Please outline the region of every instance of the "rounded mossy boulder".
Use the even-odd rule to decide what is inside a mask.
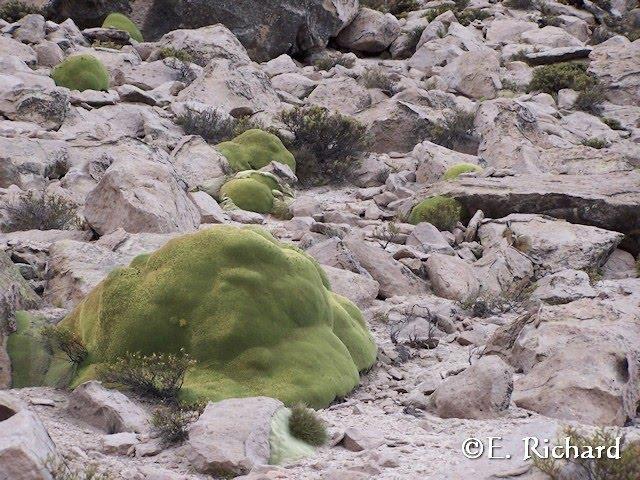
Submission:
[[[462,211],[462,206],[457,200],[443,196],[435,196],[426,199],[414,206],[409,216],[409,222],[415,225],[422,222],[427,222],[432,224],[440,230],[449,230],[453,229],[461,217]]]
[[[92,90],[101,90],[106,91],[109,87],[109,73],[102,63],[94,57],[86,54],[71,56],[57,66],[52,71],[51,76],[56,85],[79,91]]]
[[[110,28],[124,31],[129,33],[130,37],[135,40],[139,42],[143,42],[143,37],[140,31],[136,25],[126,16],[120,13],[112,13],[107,16],[103,23],[102,28]]]
[[[225,156],[231,167],[234,171],[255,170],[262,168],[274,161],[287,165],[295,172],[296,164],[294,156],[286,148],[282,142],[277,136],[259,129],[251,129],[236,137],[232,140],[218,144],[217,149]]]
[[[153,353],[178,353],[182,349],[196,360],[196,366],[187,372],[181,395],[186,400],[204,399],[215,401],[231,397],[266,396],[277,398],[288,404],[303,402],[316,408],[325,407],[337,397],[344,396],[359,384],[359,372],[370,367],[376,359],[376,347],[358,308],[348,300],[332,292],[326,276],[316,261],[295,247],[281,244],[264,230],[221,225],[172,240],[155,253],[138,257],[128,267],[115,270],[87,296],[61,324],[80,336],[89,353],[73,381],[75,385],[94,377],[99,364],[119,358],[128,352]]]
[[[445,180],[451,180],[455,179],[460,175],[464,173],[478,172],[483,170],[480,166],[474,164],[468,163],[460,163],[449,168],[444,174],[442,178]]]
[[[265,214],[270,213],[274,205],[274,196],[271,188],[261,181],[250,177],[245,178],[235,178],[224,184],[220,190],[220,197],[223,199],[230,199],[239,209]]]

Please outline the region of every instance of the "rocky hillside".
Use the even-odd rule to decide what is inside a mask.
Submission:
[[[480,479],[545,480],[638,480],[640,474],[640,7],[635,0],[134,0],[0,0],[0,480],[184,480],[231,478],[249,480]],[[525,436],[558,443],[611,447],[622,437],[620,459],[566,461],[525,458]],[[494,456],[490,459],[489,437],[500,437]]]

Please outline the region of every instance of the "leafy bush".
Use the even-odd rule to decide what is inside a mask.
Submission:
[[[457,200],[443,196],[435,196],[426,199],[414,206],[409,216],[409,222],[415,225],[422,222],[427,222],[432,224],[441,231],[452,230],[460,220],[462,212],[462,206]]]
[[[291,415],[289,419],[289,428],[292,435],[312,446],[322,446],[327,442],[328,436],[326,428],[322,420],[318,418],[315,412],[302,404],[297,404],[291,407]]]
[[[474,154],[477,147],[478,140],[474,133],[474,128],[475,114],[458,109],[455,109],[451,115],[446,116],[444,123],[433,125],[430,129],[429,136],[431,141],[447,148],[465,152],[470,151]]]
[[[365,126],[353,118],[330,112],[322,107],[297,107],[281,114],[281,120],[293,135],[293,140],[283,138],[283,142],[296,158],[297,167],[296,172],[301,183],[307,185],[314,185],[330,183],[339,183],[345,181],[359,165],[357,159],[358,155],[366,149],[369,143],[369,138]]]
[[[137,26],[130,19],[124,15],[120,13],[112,13],[107,16],[103,23],[102,28],[111,28],[124,31],[128,33],[130,37],[138,42],[143,42],[143,38],[141,33]]]
[[[176,118],[176,123],[181,126],[187,135],[198,135],[203,138],[206,142],[216,144],[230,139],[234,137],[235,129],[235,119],[215,109],[206,109],[202,111],[198,111],[186,109],[184,113],[180,115]]]
[[[378,88],[387,92],[391,92],[393,88],[394,83],[391,79],[388,73],[384,71],[381,67],[374,67],[372,68],[368,68],[363,74],[360,79],[361,83],[367,88]]]
[[[482,168],[477,165],[469,163],[461,163],[451,167],[444,173],[443,178],[445,180],[452,180],[456,178],[460,175],[464,173],[477,172],[482,171]]]
[[[165,47],[160,50],[160,57],[164,59],[165,58],[175,58],[183,62],[188,63],[192,63],[193,59],[192,55],[188,52],[184,50],[180,49],[176,49],[171,47]]]
[[[334,56],[327,54],[318,57],[314,62],[314,66],[320,70],[327,71],[336,66],[336,65],[340,65],[346,68],[350,68],[353,66],[352,61],[343,55],[338,56]]]
[[[20,195],[17,201],[4,206],[7,219],[2,228],[6,232],[33,230],[59,230],[72,229],[78,226],[77,205],[64,197],[43,192],[39,193],[29,191]]]
[[[575,101],[574,106],[580,110],[594,114],[598,114],[602,112],[602,104],[606,99],[605,91],[603,86],[596,82],[582,91],[581,91]]]
[[[417,0],[361,0],[361,6],[380,11],[384,13],[391,13],[396,16],[405,14],[411,11],[417,10],[421,7]]]
[[[605,117],[601,119],[603,123],[613,130],[625,130],[619,121],[615,119],[607,117]]]
[[[10,23],[16,22],[28,14],[38,14],[43,15],[43,10],[35,6],[26,3],[20,0],[11,0],[0,7],[0,17]]]
[[[583,141],[582,144],[591,148],[597,149],[601,149],[606,147],[606,141],[602,139],[598,138],[591,138]]]
[[[567,88],[581,92],[593,87],[597,83],[597,79],[587,73],[587,67],[584,63],[574,62],[565,62],[541,66],[533,70],[533,77],[528,88],[529,92],[537,91],[555,95],[559,90]]]
[[[106,91],[109,87],[109,73],[102,63],[96,58],[87,54],[82,54],[69,57],[52,70],[51,77],[58,86],[62,86],[74,90],[84,91],[87,90],[101,90]]]
[[[52,350],[60,350],[66,355],[72,364],[78,365],[84,361],[88,356],[88,352],[80,337],[76,333],[65,327],[58,327],[51,325],[46,325],[41,330],[41,336],[48,342],[48,347]]]
[[[505,0],[503,3],[510,8],[522,10],[530,10],[534,8],[535,4],[534,0]]]
[[[147,356],[140,353],[130,353],[111,362],[98,366],[98,376],[107,383],[122,385],[141,395],[165,399],[175,399],[182,387],[187,370],[195,365],[195,361],[188,354],[181,350],[179,354],[155,353]]]
[[[162,444],[167,446],[180,443],[186,439],[188,435],[188,425],[196,419],[199,413],[190,408],[178,405],[160,408],[154,412],[151,418],[151,423],[154,433],[159,437]]]
[[[563,472],[565,466],[570,463],[573,476],[587,480],[632,480],[640,478],[640,442],[627,443],[623,437],[621,441],[620,459],[610,458],[606,455],[596,459],[572,458],[566,461],[552,458],[542,459],[534,456],[533,462],[534,466],[554,480],[566,478]],[[589,436],[580,434],[576,429],[570,427],[565,430],[564,435],[569,439],[570,445],[576,445],[581,452],[585,447],[591,447],[595,452],[597,447],[604,447],[608,448],[616,445],[616,439],[621,436],[620,431],[601,429]],[[565,444],[563,439],[561,444]]]

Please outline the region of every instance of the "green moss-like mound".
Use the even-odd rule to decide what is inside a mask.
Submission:
[[[295,172],[296,164],[294,156],[288,151],[280,139],[274,135],[259,129],[250,129],[230,141],[224,142],[217,145],[218,150],[225,156],[231,166],[236,172],[246,170],[256,170],[265,166],[274,161],[288,165]]]
[[[457,200],[444,196],[436,196],[426,199],[413,207],[408,220],[414,225],[423,222],[427,222],[432,224],[440,230],[451,230],[461,218],[462,208],[461,204]]]
[[[451,167],[444,173],[443,178],[445,180],[452,180],[456,178],[460,175],[464,173],[477,172],[482,171],[482,168],[477,165],[469,163],[461,163]]]
[[[229,181],[220,189],[220,197],[224,199],[228,197],[235,205],[241,209],[254,212],[266,214],[272,211],[274,204],[274,197],[271,189],[262,182],[253,178],[237,178]]]
[[[273,415],[271,423],[270,442],[270,456],[269,463],[273,465],[277,465],[298,460],[303,458],[312,456],[315,452],[315,448],[307,443],[293,436],[289,426],[292,411],[287,408],[282,408]]]
[[[260,229],[218,226],[174,239],[155,253],[136,258],[129,267],[116,270],[92,291],[61,324],[79,334],[89,353],[87,360],[81,365],[73,384],[93,378],[97,364],[117,358],[128,352],[154,353],[178,353],[182,348],[198,362],[188,373],[181,394],[186,399],[206,399],[215,401],[226,398],[262,395],[278,398],[288,404],[303,402],[316,408],[327,406],[336,397],[345,395],[359,383],[359,372],[370,367],[376,359],[376,348],[359,310],[351,302],[332,292],[323,271],[314,260],[294,247],[280,244],[268,233]]]
[[[111,28],[124,31],[129,33],[130,37],[135,40],[139,42],[143,42],[143,37],[140,31],[136,25],[126,16],[120,13],[110,13],[104,21],[102,27],[105,28]]]
[[[109,73],[101,62],[91,55],[83,54],[70,57],[55,67],[51,74],[52,78],[56,84],[70,89],[82,91],[87,90],[101,90],[106,91],[109,87]]]

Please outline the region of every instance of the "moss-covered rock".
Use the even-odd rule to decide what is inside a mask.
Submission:
[[[474,164],[468,163],[461,163],[451,167],[444,173],[443,178],[445,180],[452,180],[456,178],[460,175],[464,173],[478,172],[483,170],[480,166]]]
[[[93,56],[85,54],[71,56],[55,67],[51,74],[52,78],[56,84],[70,89],[82,91],[87,90],[108,90],[109,86],[109,73],[101,62]]]
[[[295,172],[296,164],[294,156],[288,151],[280,139],[274,135],[259,129],[251,129],[234,138],[233,140],[221,143],[217,145],[217,149],[226,157],[230,165],[235,171],[254,170],[259,169],[274,161],[287,165]]]
[[[224,184],[220,191],[220,196],[223,200],[230,199],[234,205],[243,210],[266,214],[272,211],[274,204],[274,196],[271,189],[262,182],[253,178],[235,178]]]
[[[370,367],[376,359],[376,348],[359,310],[349,301],[331,291],[324,272],[314,260],[294,247],[280,244],[271,235],[260,229],[217,226],[194,234],[173,239],[157,252],[136,258],[129,267],[116,270],[92,291],[62,323],[80,335],[89,353],[73,382],[77,384],[95,376],[96,366],[131,352],[150,354],[155,352],[176,353],[183,349],[199,363],[187,373],[181,395],[186,399],[219,399],[262,395],[277,398],[286,403],[304,402],[313,407],[326,407],[334,398],[345,395],[359,383],[359,372]]]
[[[143,37],[140,31],[136,25],[126,16],[120,13],[112,13],[107,16],[103,23],[102,28],[111,28],[124,31],[129,33],[130,37],[135,40],[139,42],[143,42]]]
[[[426,199],[414,206],[410,214],[409,220],[413,225],[423,222],[427,222],[432,224],[440,230],[451,230],[461,218],[462,210],[462,206],[457,200],[443,196],[435,196]]]

